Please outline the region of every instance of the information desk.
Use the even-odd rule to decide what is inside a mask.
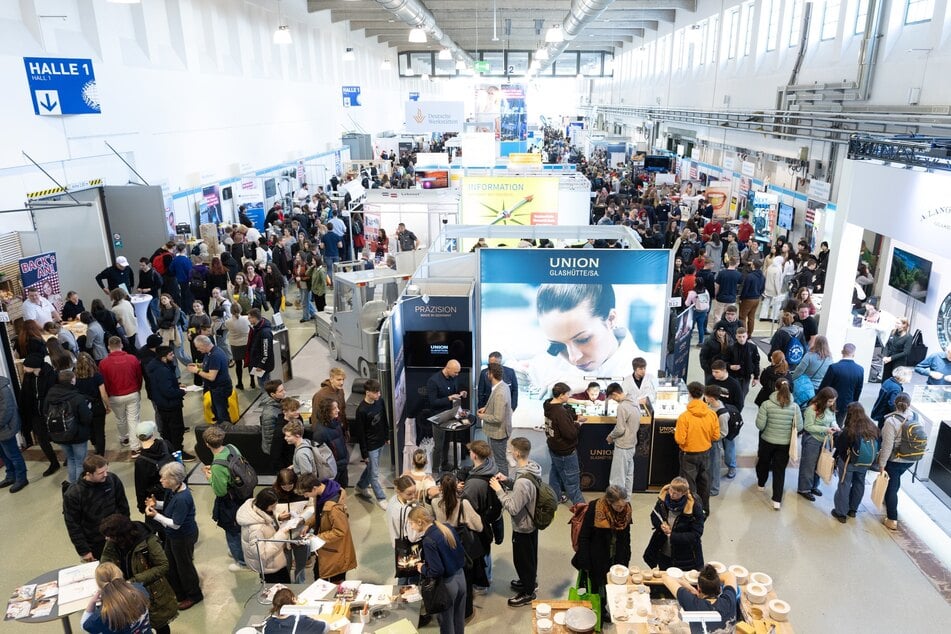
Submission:
[[[368,621],[363,624],[362,633],[372,633],[405,620],[413,627],[410,631],[415,631],[418,623],[422,602],[418,601],[409,602],[401,600],[394,600],[385,604],[373,604],[369,611]],[[244,634],[243,629],[250,628],[258,632],[263,631],[263,625],[270,613],[270,606],[260,604],[254,596],[247,603],[234,628],[235,633]],[[361,623],[357,608],[362,608],[363,603],[356,601],[351,604],[352,609],[350,621],[354,623]],[[281,584],[293,591],[298,596],[308,588],[310,584]],[[318,606],[322,601],[307,601],[307,606]],[[329,604],[333,603],[332,591],[325,599]],[[394,586],[394,592],[398,587]]]
[[[679,449],[673,439],[675,420],[652,419],[650,414],[642,413],[634,459],[634,491],[642,491],[659,488],[669,483],[679,472]],[[607,443],[606,438],[616,423],[616,416],[589,416],[580,429],[578,451],[582,490],[603,492],[609,484],[611,464],[613,456],[613,445]]]

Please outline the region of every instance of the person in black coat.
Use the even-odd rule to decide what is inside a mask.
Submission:
[[[836,390],[838,397],[836,401],[836,416],[837,422],[841,427],[844,422],[847,409],[850,404],[859,400],[864,383],[864,369],[854,361],[855,345],[847,342],[843,347],[841,360],[830,365],[818,389],[820,390],[825,387],[831,387]]]
[[[155,357],[143,366],[145,374],[148,378],[148,383],[151,387],[152,399],[160,420],[160,431],[164,439],[170,443],[174,451],[182,451],[184,434],[183,403],[185,392],[180,386],[176,373],[174,350],[168,346],[158,346],[156,350]],[[183,454],[183,459],[192,458],[187,454]]]
[[[705,517],[700,500],[690,492],[688,482],[683,477],[676,477],[660,491],[651,519],[654,531],[644,554],[644,560],[649,566],[664,569],[674,566],[686,570],[700,570],[704,563],[701,540],[703,532]]]
[[[92,424],[92,409],[88,399],[75,387],[76,377],[72,370],[59,371],[57,383],[49,389],[43,403],[44,420],[49,421],[51,412],[61,412],[65,415],[71,415],[74,419],[75,433],[70,439],[59,438],[55,440],[66,456],[68,474],[67,481],[69,485],[75,483],[82,474],[82,462],[85,457]]]
[[[106,541],[100,531],[100,525],[103,519],[117,512],[130,517],[130,510],[122,482],[116,475],[109,472],[108,461],[103,457],[96,454],[87,455],[83,463],[83,474],[79,481],[68,488],[63,497],[63,513],[69,539],[82,560],[87,562],[99,559]]]
[[[270,322],[261,316],[260,309],[252,308],[249,312],[248,317],[251,327],[246,357],[246,363],[250,375],[254,378],[253,372],[259,370],[264,373],[257,376],[258,384],[263,387],[264,383],[270,379],[270,374],[275,366],[273,343],[273,335]]]
[[[731,348],[734,342],[727,332],[726,328],[721,325],[714,330],[713,336],[707,337],[701,346],[699,354],[699,360],[701,368],[703,369],[706,383],[710,382],[712,375],[712,363],[717,360],[728,361]]]
[[[60,465],[49,439],[43,414],[43,404],[50,389],[55,384],[57,379],[55,370],[49,364],[45,362],[42,355],[34,353],[26,356],[23,362],[24,375],[21,388],[20,411],[22,426],[21,430],[28,446],[32,445],[34,437],[51,465],[43,473],[44,477],[51,475],[59,469]]]
[[[607,601],[603,591],[609,569],[614,565],[628,566],[631,558],[631,531],[632,511],[627,490],[612,484],[607,488],[603,497],[588,502],[577,541],[577,551],[571,561],[572,565],[577,569],[588,574],[588,590],[602,594],[602,608],[606,609]]]
[[[909,334],[910,324],[907,318],[901,317],[896,320],[895,329],[889,337],[884,348],[882,360],[884,365],[882,377],[883,382],[892,376],[895,368],[905,365],[913,343],[913,337]]]
[[[511,405],[513,411],[517,408],[518,398],[518,385],[515,370],[502,364],[503,360],[500,352],[491,352],[488,356],[488,364],[496,363],[502,365],[503,377],[502,381],[509,387],[511,398]],[[478,383],[477,396],[477,400],[478,408],[483,408],[487,403],[492,387],[488,377],[488,367],[481,371]]]

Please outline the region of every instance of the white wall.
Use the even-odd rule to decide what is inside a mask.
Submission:
[[[627,45],[615,57],[615,81],[597,81],[593,102],[712,108],[723,108],[725,96],[729,96],[731,108],[775,108],[777,89],[788,82],[797,54],[799,27],[790,29],[793,0],[755,0],[751,24],[751,54],[743,55],[744,22],[742,10],[736,58],[729,58],[728,28],[730,9],[746,4],[732,0],[699,0],[696,12],[678,10],[675,24],[661,22],[658,31],[648,31],[643,39]],[[921,87],[921,105],[947,105],[951,100],[951,41],[951,17],[947,0],[936,0],[932,21],[904,26],[906,0],[890,0],[885,35],[881,43],[869,104],[875,106],[899,106],[907,104],[908,88]],[[856,13],[860,0],[842,0],[835,39],[819,40],[825,0],[815,1],[807,50],[797,83],[836,82],[856,79],[861,35],[854,35]],[[720,43],[715,62],[708,61],[705,49],[701,66],[698,49],[704,44],[704,29],[689,28],[707,22],[707,49],[711,38],[710,19],[718,15]],[[777,48],[766,52],[769,9],[773,1],[782,7]],[[797,46],[789,46],[791,30]],[[677,63],[677,51],[682,51],[681,63]]]
[[[139,5],[118,5],[99,0],[25,0],[0,2],[0,78],[10,92],[0,102],[0,120],[4,121],[4,141],[0,146],[0,209],[20,207],[27,192],[54,187],[20,152],[27,152],[63,183],[102,177],[107,184],[126,184],[131,173],[103,144],[108,140],[152,185],[166,180],[172,193],[240,174],[244,168],[260,169],[339,146],[341,133],[358,128],[371,133],[402,126],[400,84],[395,70],[380,71],[383,58],[395,59],[395,50],[350,30],[347,23],[331,24],[329,11],[307,14],[305,0],[285,0],[280,4],[295,41],[288,47],[272,45],[272,34],[278,24],[277,3],[270,0],[145,0]],[[102,108],[102,115],[46,117],[34,116],[22,57],[87,57],[93,60]],[[341,96],[341,85],[361,85],[363,107],[344,109]],[[31,228],[27,213],[0,215],[4,228],[24,230]],[[346,47],[354,47],[357,61],[347,63],[340,60]]]

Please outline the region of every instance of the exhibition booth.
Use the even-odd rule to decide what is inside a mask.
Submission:
[[[897,317],[909,318],[911,333],[920,330],[928,353],[940,353],[951,344],[951,259],[947,255],[947,245],[951,243],[951,209],[948,205],[948,193],[951,189],[951,174],[943,172],[934,173],[850,160],[844,166],[839,194],[840,205],[835,216],[835,234],[838,238],[830,263],[824,300],[824,330],[834,351],[840,350],[843,343],[855,343],[860,353],[868,356],[876,337],[885,342]],[[951,467],[948,449],[951,444],[951,383],[945,380],[936,385],[914,386],[912,404],[929,433],[928,451],[917,467],[915,477],[927,481],[934,492],[951,506]],[[868,231],[883,236],[875,273],[874,295],[879,297],[878,308],[881,312],[877,324],[854,319],[852,312],[856,270],[862,242]],[[861,321],[855,328],[852,321]]]

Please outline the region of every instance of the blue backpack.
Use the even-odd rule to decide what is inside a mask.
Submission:
[[[805,354],[805,348],[799,336],[790,333],[790,339],[786,346],[785,355],[787,363],[791,366],[795,366],[800,363]]]
[[[850,462],[851,466],[858,467],[870,467],[873,463],[878,452],[878,444],[876,440],[872,439],[866,439],[862,438],[857,440],[856,444],[851,448],[852,457]]]

